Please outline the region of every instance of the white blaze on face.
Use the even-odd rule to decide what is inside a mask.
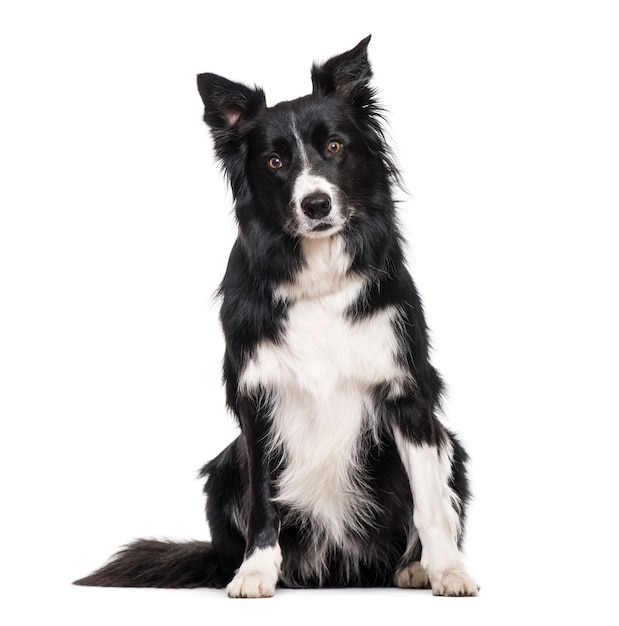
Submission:
[[[311,238],[320,238],[337,233],[344,225],[346,220],[345,209],[341,200],[342,195],[337,186],[324,177],[313,173],[308,151],[295,126],[294,132],[302,168],[295,181],[292,194],[292,206],[294,213],[294,229],[299,235]],[[331,207],[328,214],[319,218],[308,216],[303,209],[304,200],[314,194],[324,194],[329,197]]]

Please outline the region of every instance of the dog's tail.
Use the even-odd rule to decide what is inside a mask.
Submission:
[[[147,587],[170,588],[223,587],[230,581],[223,571],[213,550],[211,543],[195,541],[183,542],[168,542],[146,539],[140,539],[130,544],[119,552],[105,565],[85,578],[74,581],[74,585],[110,587]]]

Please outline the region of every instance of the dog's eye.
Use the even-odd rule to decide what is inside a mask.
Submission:
[[[337,154],[341,152],[342,148],[343,147],[341,143],[337,141],[329,141],[327,145],[327,151],[331,154]]]
[[[267,163],[269,168],[274,171],[279,169],[282,168],[283,164],[282,160],[278,156],[274,155],[269,158]]]

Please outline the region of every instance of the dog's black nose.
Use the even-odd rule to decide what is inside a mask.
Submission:
[[[303,199],[301,203],[301,207],[304,213],[311,219],[320,219],[326,217],[329,213],[331,209],[331,199],[325,192],[316,192],[311,194],[310,194]]]

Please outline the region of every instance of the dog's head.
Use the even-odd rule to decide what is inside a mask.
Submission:
[[[312,68],[313,94],[267,108],[263,90],[234,82],[213,74],[199,74],[198,87],[205,106],[204,120],[211,128],[217,154],[230,181],[235,198],[237,217],[242,230],[254,228],[258,220],[264,227],[295,237],[320,238],[340,232],[361,212],[371,211],[376,195],[388,193],[389,181],[395,174],[379,123],[379,114],[369,82],[372,74],[367,55],[368,36],[353,49]]]

